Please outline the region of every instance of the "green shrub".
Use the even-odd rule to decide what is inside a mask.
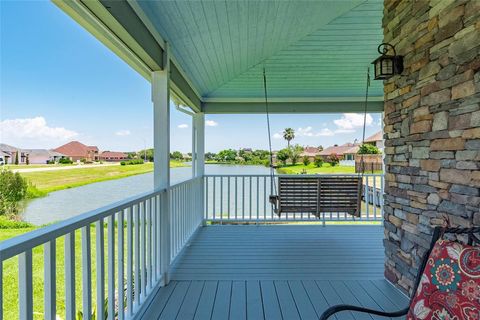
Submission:
[[[362,144],[359,149],[358,154],[380,154],[380,150],[375,146],[370,144]]]
[[[28,228],[32,228],[35,226],[31,224],[26,222],[13,220],[5,218],[7,217],[1,216],[0,216],[0,229],[15,229]]]
[[[324,160],[323,159],[321,156],[316,156],[314,160],[314,165],[318,168],[322,167],[323,165]]]
[[[303,164],[304,166],[308,166],[310,164],[310,160],[308,156],[304,156],[302,159]]]
[[[298,161],[302,152],[304,151],[304,148],[301,146],[297,144],[289,148],[289,156],[292,164],[295,166]]]
[[[336,155],[338,154],[332,153],[328,158],[328,160],[327,158],[329,164],[333,167],[334,167],[339,164],[339,160],[340,161],[338,156]]]
[[[27,191],[28,185],[26,179],[22,177],[19,173],[14,173],[9,170],[2,170],[0,173],[0,215],[14,216],[18,214],[20,206],[21,201],[25,199],[27,195]]]
[[[26,199],[32,199],[42,197],[47,195],[47,193],[38,189],[37,188],[37,187],[30,182],[28,182],[27,193]]]
[[[144,161],[141,159],[131,159],[133,160],[125,161],[121,161],[120,164],[123,165],[133,165],[144,164]]]
[[[278,151],[276,156],[278,160],[282,162],[284,166],[285,165],[286,165],[288,158],[289,160],[290,154],[289,149],[282,149]]]
[[[178,151],[175,151],[170,154],[170,158],[176,160],[183,160],[183,158],[184,158],[182,153]]]
[[[71,164],[74,162],[69,158],[63,157],[57,161],[61,164]]]

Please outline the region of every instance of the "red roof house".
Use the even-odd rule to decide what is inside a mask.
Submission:
[[[100,159],[103,161],[111,161],[113,162],[118,161],[122,161],[127,159],[128,158],[126,154],[122,152],[106,151],[105,151],[100,154]]]
[[[345,144],[338,146],[332,146],[325,149],[318,154],[324,158],[326,158],[332,154],[336,154],[340,159],[343,159],[345,154],[346,154],[352,151],[352,148],[358,147],[358,144],[350,143],[345,143]]]
[[[318,147],[306,146],[301,154],[301,157],[305,157],[306,156],[312,161],[320,152]]]
[[[98,147],[94,146],[88,146],[81,143],[77,141],[72,141],[53,150],[63,154],[70,158],[72,161],[76,161],[84,159],[87,161],[99,161],[99,151]]]

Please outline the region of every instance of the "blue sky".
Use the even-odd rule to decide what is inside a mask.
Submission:
[[[0,1],[0,142],[26,148],[52,148],[74,139],[90,145],[97,145],[102,150],[116,150],[121,151],[136,150],[152,145],[152,108],[149,83],[52,3],[47,1]],[[284,147],[286,142],[278,136],[285,127],[293,127],[296,131],[295,143],[313,146],[339,144],[361,139],[363,115],[347,114],[296,115],[271,115],[273,145],[275,149]],[[206,151],[216,151],[226,148],[268,148],[268,140],[265,115],[207,115]],[[186,152],[191,150],[191,117],[172,109],[171,116],[171,149]],[[367,136],[380,130],[380,114],[371,114],[368,118]]]

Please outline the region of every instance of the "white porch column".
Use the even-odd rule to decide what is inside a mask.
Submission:
[[[169,166],[170,150],[170,125],[169,94],[169,73],[166,69],[161,71],[156,71],[152,73],[152,98],[154,106],[154,185],[155,189],[160,189],[167,188],[170,184],[170,170]]]
[[[204,206],[205,196],[204,185],[204,181],[203,177],[205,172],[205,117],[204,113],[195,113],[192,117],[192,178],[200,178],[198,184],[196,201],[197,205],[196,207],[198,216],[204,222]]]
[[[161,194],[160,199],[161,243],[160,248],[161,266],[160,266],[163,277],[163,284],[166,285],[169,281],[168,269],[170,264],[170,229],[169,200],[168,189],[170,185],[170,169],[169,165],[170,157],[170,109],[169,104],[170,100],[169,93],[169,83],[170,69],[168,53],[168,46],[166,46],[164,57],[164,69],[159,71],[152,72],[152,98],[154,110],[153,114],[154,118],[154,186],[155,190],[162,189],[167,190]]]
[[[194,178],[203,176],[205,171],[205,118],[204,113],[195,113],[192,117],[192,135],[193,133],[192,142],[192,175]]]

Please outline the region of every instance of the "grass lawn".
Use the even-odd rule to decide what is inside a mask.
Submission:
[[[146,173],[153,171],[153,163],[146,163],[144,164],[120,166],[103,166],[87,168],[79,168],[57,171],[24,172],[20,174],[29,180],[40,192],[40,194],[44,194],[55,191],[70,188],[76,187],[96,182],[108,180],[124,178],[130,176]],[[172,161],[170,165],[172,168],[186,166],[182,162]]]
[[[41,168],[48,168],[55,167],[68,166],[72,166],[74,165],[64,164],[39,164],[21,165],[13,165],[9,164],[4,166],[5,168],[11,170],[18,169],[22,169]]]
[[[323,163],[322,167],[317,167],[312,163],[306,166],[301,163],[294,165],[288,164],[285,166],[278,168],[277,170],[279,174],[302,174],[305,169],[307,174],[355,174],[355,167],[351,166],[344,166],[338,165],[333,167],[328,163]],[[373,173],[383,173],[379,171]],[[369,174],[371,172],[365,172],[365,174]]]
[[[301,163],[294,165],[288,165],[281,167],[277,169],[278,173],[283,174],[301,174],[305,169],[307,174],[334,174],[351,173],[355,173],[355,167],[351,166],[344,166],[338,165],[333,167],[328,163],[323,163],[322,167],[317,167],[312,163],[306,166]]]

